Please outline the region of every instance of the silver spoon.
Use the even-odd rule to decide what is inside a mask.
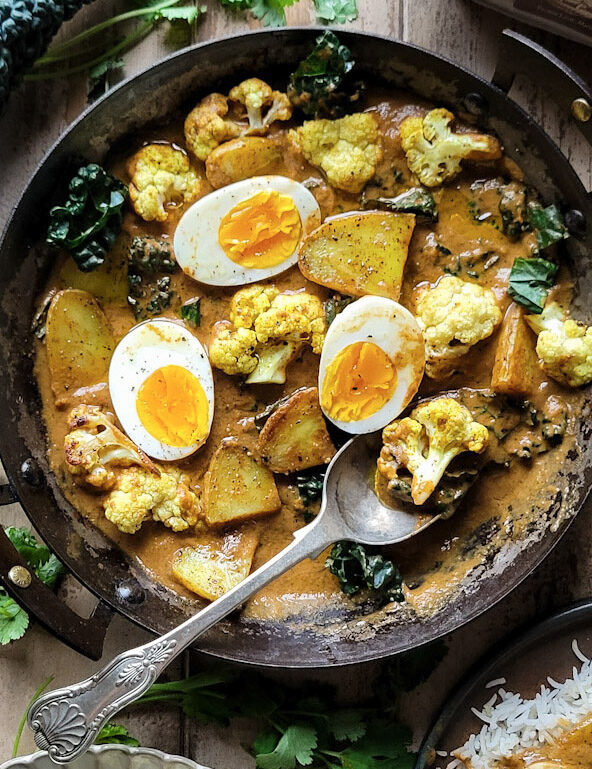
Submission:
[[[28,714],[28,725],[33,730],[36,746],[47,751],[55,763],[66,763],[80,756],[93,742],[103,725],[119,711],[145,693],[171,661],[202,634],[273,580],[304,559],[318,557],[326,547],[339,540],[348,540],[370,545],[392,544],[408,539],[432,524],[440,516],[435,516],[420,526],[417,514],[391,508],[381,503],[367,480],[380,450],[380,433],[354,438],[344,445],[333,459],[326,474],[321,508],[314,521],[294,533],[294,541],[234,588],[168,633],[137,648],[124,652],[113,659],[104,669],[82,682],[47,693],[35,701]]]

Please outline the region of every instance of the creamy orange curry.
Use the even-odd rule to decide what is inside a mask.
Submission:
[[[497,140],[406,93],[370,91],[350,115],[307,119],[288,97],[253,77],[225,94],[209,94],[192,110],[130,139],[131,152],[111,158],[106,169],[128,188],[121,230],[98,268],[81,272],[67,248],[59,251],[40,306],[50,307],[36,353],[36,374],[42,399],[51,467],[71,504],[165,586],[191,600],[214,599],[280,550],[318,509],[318,492],[306,495],[306,483],[318,478],[348,433],[384,429],[384,445],[371,481],[391,505],[410,504],[427,516],[443,511],[446,519],[412,541],[383,552],[401,571],[408,608],[425,616],[450,599],[465,576],[485,561],[490,543],[521,539],[570,447],[580,400],[577,388],[592,376],[583,330],[566,328],[571,283],[563,265],[552,279],[519,274],[516,265],[560,262],[553,242],[545,246],[541,205]],[[362,599],[342,594],[337,576],[325,567],[326,555],[301,564],[256,596],[244,610],[253,617],[281,617],[323,604]],[[508,295],[511,273],[519,289]],[[541,307],[532,307],[535,283]]]

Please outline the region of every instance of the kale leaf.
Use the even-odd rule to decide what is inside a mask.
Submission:
[[[553,284],[553,280],[558,268],[556,264],[541,258],[527,258],[519,257],[514,260],[509,280],[508,293],[518,304],[523,306],[531,313],[540,314],[543,310],[548,293]]]
[[[195,328],[199,327],[201,322],[201,298],[196,298],[185,303],[180,309],[180,317],[189,325]]]
[[[317,501],[321,498],[323,490],[324,480],[327,468],[325,466],[308,469],[296,475],[295,480],[298,491],[303,504],[307,508],[313,503]]]
[[[438,222],[438,213],[433,195],[428,191],[420,187],[411,187],[393,198],[385,197],[380,197],[373,199],[364,199],[364,209],[376,209],[415,214],[419,218],[427,222]]]
[[[329,326],[333,322],[338,314],[348,305],[355,301],[356,297],[346,295],[334,294],[331,298],[327,299],[324,304],[324,310],[327,323]]]
[[[403,584],[402,576],[394,563],[364,546],[353,542],[342,541],[334,545],[326,562],[326,566],[338,579],[342,591],[347,595],[355,595],[365,588],[369,589],[384,602],[401,602],[405,600],[402,588]]]
[[[545,208],[537,202],[530,202],[528,208],[528,220],[530,224],[536,231],[538,246],[541,250],[546,248],[551,245],[569,237],[569,234],[564,222],[562,214],[556,205],[551,205]]]
[[[81,271],[87,272],[95,269],[104,262],[107,252],[112,248],[121,229],[122,219],[122,207],[128,195],[127,187],[96,164],[80,167],[69,183],[67,200],[61,205],[55,206],[50,210],[50,221],[46,238],[48,244],[67,249],[70,253]]]
[[[361,94],[361,86],[347,83],[346,77],[351,71],[355,63],[348,47],[340,43],[335,34],[327,30],[316,39],[315,46],[309,55],[301,61],[290,77],[287,92],[290,99],[294,106],[299,107],[307,116],[334,118],[344,114],[354,103],[359,101]]]

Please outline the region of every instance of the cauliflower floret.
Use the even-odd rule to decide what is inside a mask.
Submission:
[[[272,90],[268,84],[257,78],[250,78],[231,89],[228,98],[241,104],[246,108],[249,125],[243,134],[245,135],[265,132],[269,125],[276,120],[286,121],[292,117],[292,106],[288,96],[284,93]]]
[[[556,381],[572,387],[578,387],[592,382],[592,327],[570,319],[566,319],[565,313],[557,303],[553,302],[545,306],[542,314],[526,316],[527,322],[538,336],[536,349],[543,370]]]
[[[306,293],[280,294],[273,301],[269,309],[257,316],[254,326],[258,342],[265,343],[271,340],[284,340],[294,342],[309,342],[315,354],[320,354],[326,333],[326,321],[323,305],[317,297]]]
[[[443,107],[429,111],[424,117],[409,117],[403,120],[400,126],[401,145],[405,152],[409,169],[417,175],[421,183],[428,187],[435,187],[456,176],[461,170],[462,159],[477,160],[491,160],[501,157],[501,147],[496,138],[485,134],[469,133],[453,133],[449,125],[454,119],[454,115]]]
[[[146,221],[166,221],[168,214],[165,206],[171,203],[187,202],[195,198],[200,190],[201,182],[190,164],[189,159],[185,153],[168,145],[150,144],[140,149],[129,161],[127,169],[131,178],[129,188],[131,202],[136,212]]]
[[[286,94],[273,90],[264,82],[255,77],[244,81],[232,89],[227,97],[219,93],[209,94],[190,112],[185,121],[184,129],[187,146],[199,160],[205,160],[214,149],[224,142],[243,136],[265,133],[274,121],[291,119],[292,107]]]
[[[216,324],[214,328],[214,334],[209,346],[209,355],[211,364],[230,375],[241,374],[250,374],[257,367],[258,361],[255,352],[257,341],[255,331],[243,327],[236,329],[228,321],[223,321]]]
[[[235,293],[231,301],[230,310],[230,320],[235,328],[245,328],[249,329],[253,328],[257,316],[269,309],[273,300],[276,298],[279,292],[275,286],[267,286],[256,284],[240,290]]]
[[[145,468],[149,472],[158,473],[154,465],[113,422],[112,417],[102,412],[98,406],[88,405],[79,405],[71,411],[68,424],[69,430],[64,440],[64,446],[67,470],[85,484],[102,491],[112,488],[116,481],[117,476],[113,469],[135,465]]]
[[[444,275],[435,286],[425,288],[419,293],[416,304],[417,319],[423,331],[426,344],[426,374],[433,378],[439,378],[447,373],[447,368],[451,362],[465,354],[476,343],[490,336],[502,319],[502,314],[497,304],[494,293],[488,288],[464,281],[454,276]]]
[[[450,462],[459,454],[465,451],[480,453],[485,450],[489,437],[487,428],[473,420],[469,410],[452,398],[439,397],[418,406],[411,412],[410,416],[393,422],[383,430],[383,446],[378,462],[378,471],[390,482],[398,483],[401,470],[411,473],[411,496],[416,505],[424,504],[435,489]]]
[[[307,161],[323,170],[331,186],[355,194],[359,193],[367,182],[375,175],[377,164],[382,158],[378,126],[374,117],[367,113],[357,113],[335,120],[316,120],[306,122],[291,133]]]
[[[323,304],[317,297],[303,292],[292,294],[280,294],[274,286],[254,285],[237,291],[231,302],[230,314],[231,322],[225,321],[216,324],[209,350],[211,364],[229,374],[248,374],[247,383],[274,383],[283,384],[286,380],[286,367],[305,344],[310,344],[314,353],[320,354],[327,328]]]
[[[198,502],[195,493],[190,490],[179,469],[173,468],[165,470],[160,467],[160,475],[150,473],[141,468],[123,469],[118,475],[116,485],[104,501],[105,517],[125,533],[132,534],[138,531],[144,521],[151,516],[155,521],[159,521],[176,532],[186,530],[197,522]]]

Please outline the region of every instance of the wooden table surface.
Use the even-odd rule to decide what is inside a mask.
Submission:
[[[589,504],[545,563],[506,600],[469,625],[448,637],[449,654],[428,682],[406,698],[405,711],[418,740],[441,702],[460,675],[493,643],[513,629],[573,600],[592,595],[592,549],[590,543],[592,509]],[[360,15],[348,28],[380,33],[411,42],[444,55],[488,78],[493,73],[500,31],[507,25],[520,29],[561,57],[585,78],[592,80],[591,49],[514,23],[508,19],[465,0],[358,0]],[[83,77],[63,82],[24,85],[14,94],[8,109],[0,121],[0,164],[3,182],[0,194],[0,225],[5,220],[37,164],[52,143],[87,104],[87,85]],[[83,678],[98,667],[69,649],[39,627],[32,626],[22,640],[0,650],[0,762],[9,758],[17,723],[33,691],[48,676],[54,673],[56,687]],[[119,718],[144,745],[189,756],[199,762],[220,769],[237,769],[254,764],[241,747],[250,725],[237,724],[230,730],[187,722],[176,712],[158,708]],[[512,93],[559,143],[589,190],[592,185],[592,153],[569,120],[546,99],[544,88],[520,80]],[[215,0],[209,0],[207,14],[198,21],[192,35],[197,42],[257,27],[258,22],[225,13]],[[337,685],[343,697],[354,701],[365,694],[378,665],[372,664],[319,674],[319,678]],[[125,76],[142,71],[169,51],[164,28],[151,35],[125,57]],[[109,629],[105,650],[105,661],[115,653],[145,640],[148,634],[116,616]],[[114,0],[99,0],[78,14],[69,26],[74,30],[110,16],[122,6]],[[314,24],[312,0],[302,0],[287,12],[288,24]],[[87,611],[93,599],[69,577],[62,590],[71,604]],[[0,511],[0,523],[26,525],[26,519],[17,504]],[[276,672],[273,677],[294,683],[312,678],[309,672]],[[177,664],[178,675],[204,664],[198,654]],[[21,742],[21,754],[34,749],[28,733]]]

